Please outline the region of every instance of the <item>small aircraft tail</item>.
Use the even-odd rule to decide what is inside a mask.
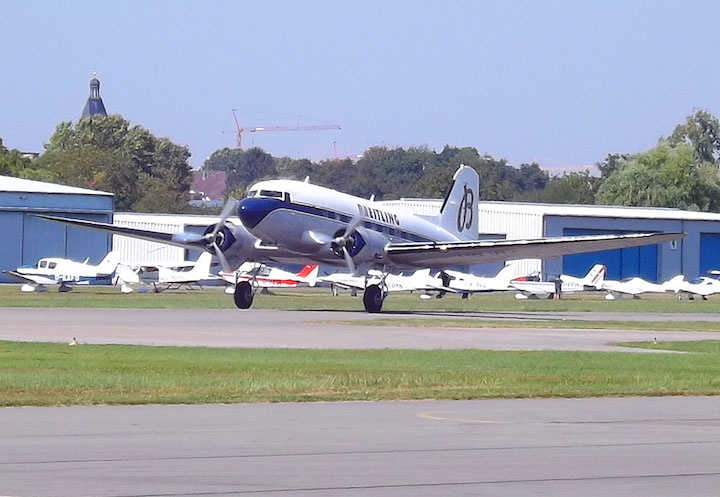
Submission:
[[[439,217],[439,225],[446,230],[465,240],[475,240],[478,236],[478,204],[479,178],[477,173],[473,168],[463,165],[455,174],[450,188],[444,200]]]
[[[198,258],[194,265],[192,270],[187,273],[187,279],[190,281],[196,281],[205,280],[210,277],[210,271],[212,259],[212,253],[208,252],[203,252]]]
[[[517,268],[512,264],[507,264],[491,279],[493,279],[500,283],[504,283],[509,285],[512,280],[518,276],[517,272]]]
[[[587,274],[582,280],[583,286],[589,286],[594,287],[599,289],[602,285],[604,278],[606,270],[606,266],[600,264],[596,264],[591,268]]]
[[[661,285],[666,292],[671,291],[675,293],[680,292],[683,285],[685,279],[684,275],[681,274],[676,276],[665,282]]]
[[[309,286],[314,287],[316,283],[319,270],[319,266],[315,265],[305,265],[297,274],[298,278],[308,284]]]
[[[100,263],[96,268],[97,274],[108,275],[114,273],[117,267],[120,262],[120,254],[114,251],[110,251]]]

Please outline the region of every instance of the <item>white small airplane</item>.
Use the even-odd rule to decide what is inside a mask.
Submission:
[[[401,212],[369,199],[357,197],[304,181],[284,180],[261,181],[250,187],[247,197],[238,203],[232,200],[227,203],[217,224],[209,226],[204,234],[188,233],[173,234],[115,226],[106,223],[44,215],[37,217],[66,224],[190,248],[201,248],[217,255],[225,271],[247,261],[346,266],[351,274],[366,274],[371,268],[384,274],[379,283],[369,285],[364,289],[363,302],[367,312],[379,312],[388,293],[385,279],[392,272],[420,268],[444,268],[527,258],[552,258],[564,255],[670,242],[684,237],[684,233],[639,233],[616,235],[567,236],[516,240],[478,240],[478,206],[479,176],[473,168],[461,165],[455,174],[438,216],[430,217]],[[234,296],[236,307],[244,309],[251,308],[254,290],[249,281],[238,282]],[[243,225],[227,220],[235,210]]]
[[[122,264],[118,269],[115,283],[120,284],[122,293],[129,293],[133,291],[131,284],[152,284],[155,292],[171,289],[178,289],[184,287],[191,289],[198,287],[202,289],[201,281],[218,279],[210,271],[212,259],[212,254],[204,251],[195,262],[173,266],[166,266],[162,265],[141,267],[134,270]],[[157,280],[149,277],[150,273],[157,272]]]
[[[350,273],[335,273],[317,278],[318,282],[330,284],[334,295],[337,295],[336,287],[352,290],[353,294],[357,291],[364,291],[368,286],[379,284],[384,276],[384,282],[387,288],[387,292],[421,291],[420,299],[428,299],[434,297],[429,292],[438,291],[438,296],[442,296],[448,290],[443,287],[442,279],[438,276],[430,276],[431,269],[420,269],[409,275],[399,274],[389,274],[385,275],[380,271],[370,270],[366,276],[356,276]]]
[[[294,288],[303,283],[313,288],[316,284],[319,267],[316,265],[305,265],[297,274],[274,267],[267,266],[261,263],[244,262],[236,271],[228,272],[223,270],[218,273],[218,277],[231,285],[226,288],[225,292],[229,294],[234,294],[238,283],[243,282],[248,282],[255,288],[261,288],[265,289],[274,288]]]
[[[559,287],[560,294],[567,294],[599,289],[603,283],[606,270],[605,266],[601,264],[595,264],[584,277],[580,278],[568,275],[560,275],[559,280]],[[553,281],[533,281],[526,278],[528,277],[521,277],[512,280],[510,284],[513,288],[521,292],[515,295],[515,299],[525,299],[552,296],[558,291],[557,284]]]
[[[678,275],[663,283],[659,284],[649,282],[639,277],[633,277],[620,280],[604,280],[600,286],[600,290],[607,291],[606,300],[612,300],[621,299],[625,295],[630,295],[634,299],[640,299],[640,295],[645,294],[663,294],[667,292],[675,292],[684,278],[684,275]]]
[[[512,289],[510,284],[512,279],[517,276],[517,270],[516,265],[508,264],[503,267],[495,276],[489,277],[481,276],[450,270],[444,270],[439,275],[442,281],[444,289],[450,292],[462,294],[465,299],[470,293],[483,292],[504,291]]]
[[[720,294],[720,280],[709,277],[699,277],[689,281],[680,276],[676,276],[667,283],[669,290],[674,291],[680,300],[684,294],[688,300],[694,300],[694,297],[699,297],[703,300],[707,300],[708,296]]]
[[[119,253],[110,251],[98,265],[91,265],[88,258],[82,262],[77,262],[66,258],[52,257],[42,258],[34,265],[20,267],[13,271],[3,271],[8,275],[24,283],[21,287],[22,292],[41,292],[46,291],[48,285],[58,285],[58,292],[70,292],[73,285],[110,284],[119,263]]]

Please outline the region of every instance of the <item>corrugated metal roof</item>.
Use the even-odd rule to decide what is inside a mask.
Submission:
[[[480,201],[479,205],[480,209],[489,208],[506,212],[531,212],[542,215],[561,216],[627,218],[681,220],[714,221],[720,221],[720,214],[669,208],[641,207],[635,207],[604,205],[551,204],[501,201]]]
[[[58,194],[72,194],[95,195],[112,196],[113,193],[106,192],[87,189],[50,183],[7,176],[0,176],[0,191],[7,192],[47,193]]]

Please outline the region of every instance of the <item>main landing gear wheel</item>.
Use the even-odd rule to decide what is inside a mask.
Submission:
[[[366,288],[363,296],[363,300],[366,311],[370,313],[376,313],[380,312],[382,307],[385,296],[380,286],[376,284],[372,284]]]
[[[236,306],[241,309],[247,309],[251,307],[253,299],[253,290],[251,284],[246,281],[242,281],[244,282],[239,282],[236,286],[234,294],[234,301]]]

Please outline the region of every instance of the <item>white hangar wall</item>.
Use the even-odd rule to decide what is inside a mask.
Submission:
[[[682,232],[687,234],[686,238],[678,243],[568,256],[543,261],[539,259],[525,259],[515,262],[523,273],[541,272],[546,279],[562,274],[584,275],[593,263],[599,262],[608,265],[609,278],[620,278],[639,275],[652,280],[662,281],[680,273],[691,279],[712,269],[720,269],[720,214],[673,209],[592,205],[552,204],[499,201],[480,201],[478,207],[480,239],[487,233],[504,234],[508,240],[549,236],[643,232]],[[383,203],[408,212],[423,215],[438,215],[442,203],[439,199],[402,199]]]
[[[118,235],[113,235],[113,249],[119,252],[123,263],[131,265],[163,265],[170,266],[177,265],[186,261],[198,259],[199,251],[189,251],[179,247]],[[177,233],[188,231],[203,233],[208,226],[215,224],[220,220],[220,216],[186,215],[178,214],[116,213],[113,220],[114,225],[139,229],[158,231],[169,233]]]

